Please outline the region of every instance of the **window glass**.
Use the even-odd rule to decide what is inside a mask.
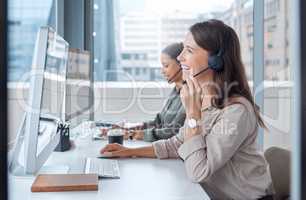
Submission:
[[[8,81],[22,81],[25,74],[30,71],[32,63],[32,59],[35,43],[37,32],[39,29],[39,27],[49,25],[55,27],[55,14],[54,4],[53,0],[9,0],[8,3],[8,37],[9,43],[8,50]]]
[[[161,74],[160,53],[163,48],[172,43],[177,42],[182,42],[189,28],[192,24],[212,18],[222,19],[227,23],[235,28],[241,40],[243,51],[243,57],[247,68],[248,78],[251,78],[252,54],[253,43],[252,30],[252,16],[253,8],[252,1],[239,0],[239,1],[232,0],[204,1],[192,0],[188,1],[182,0],[136,0],[132,1],[128,0],[111,1],[99,0],[95,0],[94,3],[94,61],[94,72],[96,81],[165,81]]]
[[[293,121],[291,116],[293,111],[293,97],[292,99],[293,87],[291,74],[292,72],[292,67],[289,56],[290,54],[290,43],[289,39],[290,23],[289,19],[290,13],[289,5],[290,1],[284,0],[265,0],[264,4],[264,72],[265,85],[264,98],[264,114],[266,123],[269,129],[264,135],[264,147],[268,148],[272,146],[277,146],[290,149],[292,128]]]

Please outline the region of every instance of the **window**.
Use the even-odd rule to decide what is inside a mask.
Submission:
[[[234,0],[222,0],[209,2],[193,0],[189,1],[177,0],[157,0],[153,1],[149,0],[137,0],[133,1],[127,0],[110,1],[104,0],[94,0],[94,32],[96,33],[94,37],[94,56],[100,62],[94,62],[94,72],[96,81],[124,81],[128,79],[124,69],[131,68],[138,68],[133,70],[137,76],[132,80],[137,81],[165,81],[164,77],[160,74],[160,53],[163,48],[171,43],[183,41],[188,29],[193,24],[211,18],[218,18],[227,22],[232,26],[234,21],[239,21],[235,26],[240,33],[244,27],[252,22],[252,5],[247,5],[242,9],[238,4],[246,4]],[[251,68],[251,56],[248,54],[246,59],[247,67]],[[244,45],[249,48],[253,46],[248,42]],[[246,23],[242,23],[242,19],[246,15]],[[140,71],[139,67],[148,69]],[[247,70],[250,76],[251,70]]]
[[[9,42],[8,53],[8,81],[18,81],[23,80],[23,76],[30,71],[32,63],[32,57],[35,44],[36,37],[39,27],[49,25],[53,27],[55,23],[54,10],[55,5],[53,0],[9,0],[8,3],[8,38]]]
[[[220,13],[218,18],[220,19],[233,28],[236,32],[238,36],[240,41],[242,60],[245,67],[248,80],[251,81],[253,76],[253,20],[253,0],[246,0],[242,1],[236,1],[232,2],[230,8]]]
[[[131,56],[129,55],[131,54],[123,53],[120,55],[122,56],[122,60],[129,60]]]
[[[290,41],[288,40],[289,36],[289,28],[288,24],[289,20],[289,16],[288,1],[270,0],[265,0],[265,14],[264,18],[265,34],[264,40],[265,44],[265,80],[268,81],[274,80],[285,81],[290,81],[290,64],[289,55]],[[273,70],[274,74],[270,73]]]
[[[290,148],[290,144],[293,122],[291,118],[293,104],[292,95],[293,93],[291,81],[291,71],[292,67],[289,59],[290,52],[289,27],[290,23],[289,19],[290,13],[289,5],[290,1],[282,0],[264,0],[264,47],[264,77],[265,81],[264,104],[264,118],[269,129],[268,133],[264,134],[265,148],[272,146],[279,146],[283,148]]]
[[[136,68],[136,75],[139,76],[140,74],[140,69],[138,68]]]

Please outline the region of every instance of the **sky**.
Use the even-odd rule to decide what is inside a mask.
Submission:
[[[140,11],[160,13],[164,13],[171,12],[179,10],[180,11],[195,13],[206,13],[218,11],[224,11],[229,8],[234,0],[132,0],[134,1],[128,0],[120,0],[120,5],[121,13],[123,14],[130,11]]]

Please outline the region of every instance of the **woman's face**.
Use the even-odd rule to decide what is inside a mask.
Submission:
[[[160,58],[161,60],[162,68],[161,72],[163,75],[167,80],[168,81],[174,81],[178,79],[181,79],[181,75],[178,74],[176,77],[175,74],[180,70],[180,66],[178,62],[170,57],[169,55],[162,53]],[[176,79],[174,80],[169,80],[171,79]]]
[[[208,67],[208,62],[209,52],[197,45],[191,33],[189,32],[186,36],[184,42],[184,48],[180,55],[178,57],[178,61],[179,59],[181,66],[182,64],[183,72],[183,77],[184,81],[186,78],[184,77],[197,74],[199,72],[204,69]],[[204,73],[205,73],[205,77],[212,77],[212,70],[207,70],[197,77],[204,77]]]

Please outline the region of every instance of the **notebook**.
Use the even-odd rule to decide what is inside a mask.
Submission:
[[[34,192],[49,192],[70,191],[97,191],[98,189],[98,175],[96,174],[42,174],[37,176],[31,187],[31,191]]]

